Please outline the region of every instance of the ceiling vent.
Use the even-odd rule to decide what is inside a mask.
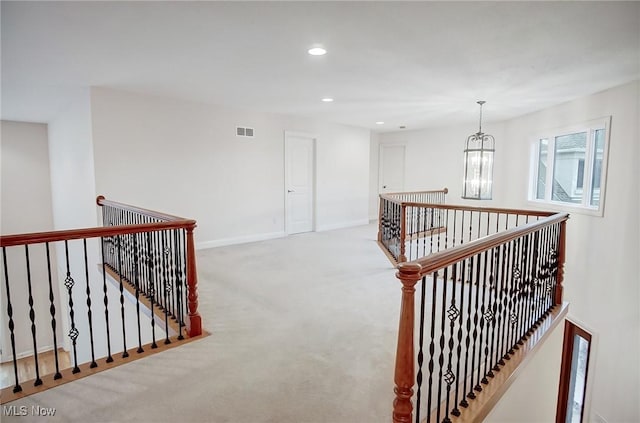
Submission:
[[[246,137],[253,138],[254,136],[254,128],[244,127],[236,127],[236,136],[241,137]]]

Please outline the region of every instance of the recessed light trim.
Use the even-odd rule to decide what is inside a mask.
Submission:
[[[325,97],[327,98],[322,98],[321,101],[324,102],[333,102],[334,100],[333,98]]]
[[[386,122],[382,121],[376,121],[375,123],[378,125],[382,125]]]
[[[326,54],[327,52],[327,50],[321,47],[313,47],[308,50],[308,54],[315,56],[321,56]]]

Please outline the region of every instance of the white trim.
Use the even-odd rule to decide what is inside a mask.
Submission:
[[[33,350],[29,350],[25,351],[16,353],[16,360],[23,359],[21,358],[29,357],[33,356]],[[4,350],[0,362],[4,364],[8,362],[13,361],[13,355],[10,351],[7,355]],[[42,346],[38,348],[38,354],[45,353],[43,352],[53,351],[54,348],[53,345],[45,345],[47,346]],[[58,348],[63,348],[59,346]]]
[[[317,231],[317,153],[318,135],[312,133],[284,130],[284,185],[283,189],[284,193],[284,212],[285,236],[290,234],[290,230],[288,220],[288,201],[287,197],[288,183],[288,150],[287,146],[289,137],[298,137],[311,139],[313,144],[312,151],[313,156],[312,161],[312,228],[311,232]]]
[[[319,225],[316,229],[317,232],[327,231],[345,228],[352,227],[356,226],[369,225],[370,221],[369,219],[360,219],[346,222],[342,222],[335,224],[323,225]]]
[[[286,233],[283,231],[275,232],[258,234],[248,235],[230,238],[226,238],[207,241],[199,242],[196,245],[196,250],[200,250],[205,249],[231,245],[241,244],[285,237]]]
[[[602,217],[604,213],[607,175],[608,171],[608,154],[610,142],[610,129],[612,117],[610,115],[594,119],[578,124],[542,131],[535,137],[531,137],[529,180],[529,188],[527,196],[527,200],[530,205],[544,207],[560,211],[572,212],[594,216]],[[552,200],[553,176],[555,165],[555,139],[559,136],[579,132],[586,132],[587,141],[584,159],[583,186],[582,202],[579,204]],[[605,142],[602,160],[601,171],[599,205],[594,207],[590,205],[590,199],[595,153],[595,132],[599,129],[605,129]],[[539,145],[542,139],[547,139],[547,157],[544,199],[537,199]]]

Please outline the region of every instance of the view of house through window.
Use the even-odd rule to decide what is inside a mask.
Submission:
[[[610,118],[606,118],[565,129],[556,130],[536,138],[532,156],[530,200],[585,209],[601,214],[604,183],[606,175],[606,165],[607,135]]]

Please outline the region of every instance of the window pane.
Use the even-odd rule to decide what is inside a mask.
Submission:
[[[584,161],[586,148],[587,132],[581,132],[555,137],[554,165],[552,195],[552,200],[571,203],[582,204],[582,189],[577,188],[578,164],[580,160]]]
[[[566,423],[581,423],[586,380],[586,371],[588,362],[589,342],[585,339],[578,335],[574,335],[574,340],[573,351],[570,386],[567,407]]]
[[[604,141],[605,129],[597,129],[594,134],[594,160],[593,167],[592,186],[590,196],[590,206],[599,206],[600,200],[600,190],[602,174],[602,164],[604,152]]]
[[[538,170],[537,175],[538,175],[536,185],[536,199],[545,199],[546,176],[548,157],[548,139],[541,139],[539,142]]]

